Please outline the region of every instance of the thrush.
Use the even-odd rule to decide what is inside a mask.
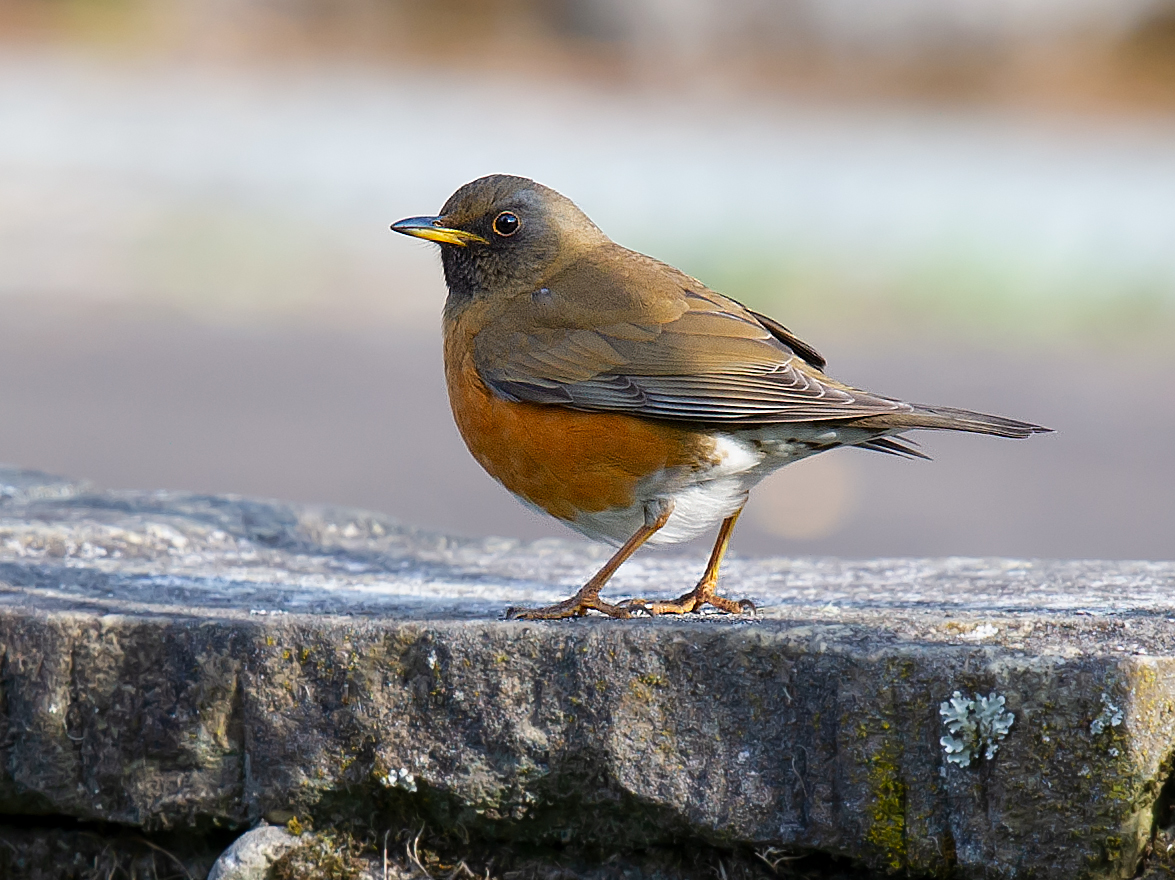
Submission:
[[[912,429],[951,430],[1018,438],[1049,430],[1037,425],[955,408],[912,404],[853,388],[824,374],[825,358],[781,324],[713,290],[674,267],[614,243],[568,198],[527,178],[493,174],[460,187],[438,214],[400,220],[391,229],[439,244],[448,294],[443,311],[444,363],[449,398],[456,425],[475,460],[516,497],[587,536],[619,546],[614,555],[573,597],[549,607],[508,610],[507,617],[554,620],[598,611],[612,617],[691,613],[707,605],[729,613],[749,610],[752,604],[717,595],[719,567],[751,488],[785,464],[846,445],[901,456],[926,457],[901,436]],[[641,545],[686,541],[719,524],[718,536],[701,579],[693,589],[673,601],[634,599],[614,605],[599,596],[608,579]]]

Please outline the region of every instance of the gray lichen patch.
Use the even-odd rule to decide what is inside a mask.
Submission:
[[[417,789],[415,777],[407,768],[402,767],[396,770],[391,771],[379,777],[379,781],[385,786],[399,788],[411,793],[415,793]]]
[[[1118,727],[1122,722],[1124,718],[1123,710],[1113,703],[1107,694],[1103,693],[1100,698],[1102,703],[1102,709],[1090,724],[1090,732],[1093,736],[1097,736],[1108,730]]]
[[[979,695],[967,699],[957,689],[948,700],[940,704],[939,712],[948,731],[939,741],[944,750],[946,761],[964,768],[969,767],[974,759],[981,758],[991,761],[999,748],[999,744],[1008,734],[1014,721],[1014,715],[1004,709],[1006,698],[993,692],[987,696]]]

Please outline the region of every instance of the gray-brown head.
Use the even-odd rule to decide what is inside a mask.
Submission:
[[[439,215],[408,218],[392,225],[391,230],[440,243],[444,273],[451,297],[462,298],[530,291],[552,270],[571,261],[583,252],[609,240],[574,203],[554,190],[526,178],[508,175],[489,175],[462,186],[446,202]]]

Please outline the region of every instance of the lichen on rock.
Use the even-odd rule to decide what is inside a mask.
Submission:
[[[948,701],[941,703],[939,712],[949,733],[939,739],[948,761],[966,769],[977,756],[990,761],[998,750],[1000,742],[1005,739],[1014,721],[1014,715],[1005,709],[1005,697],[992,692],[988,696],[978,695],[967,699],[957,689]]]
[[[1090,724],[1090,732],[1094,737],[1098,736],[1108,729],[1116,728],[1122,723],[1124,716],[1123,710],[1113,703],[1107,693],[1102,693],[1101,697],[1102,709]]]

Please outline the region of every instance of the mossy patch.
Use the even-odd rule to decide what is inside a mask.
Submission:
[[[900,750],[893,737],[887,737],[882,742],[880,749],[869,758],[868,772],[869,788],[873,796],[873,803],[868,807],[869,824],[866,834],[867,840],[881,851],[889,868],[900,871],[906,864],[906,825],[905,821],[906,787],[901,778],[899,764]]]
[[[326,833],[306,836],[303,842],[286,853],[270,867],[267,880],[358,880],[366,865],[366,860],[361,857],[367,847],[347,833]]]

